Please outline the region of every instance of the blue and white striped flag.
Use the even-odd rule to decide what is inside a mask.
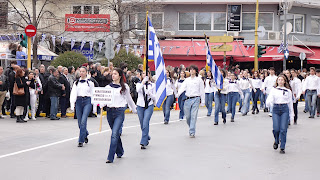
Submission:
[[[154,29],[151,22],[149,16],[148,18],[148,25],[149,30],[148,43],[148,60],[154,60],[155,67],[156,83],[156,96],[155,94],[156,100],[156,105],[159,109],[163,102],[166,98],[166,81],[167,83],[166,74],[165,65],[163,57],[161,51],[160,45]]]
[[[210,50],[210,48],[211,47],[207,46],[207,63],[210,68],[214,79],[216,84],[217,88],[221,90],[222,88],[223,90],[223,77],[218,67],[215,63],[215,62],[212,57]]]

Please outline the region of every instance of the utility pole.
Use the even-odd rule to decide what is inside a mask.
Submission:
[[[255,57],[254,62],[254,70],[257,71],[258,71],[258,31],[257,33],[258,29],[258,25],[259,13],[259,0],[257,0],[256,5],[255,23],[255,54],[254,59]]]
[[[32,46],[33,52],[33,62],[35,67],[38,67],[37,51],[38,47],[37,49],[38,42],[37,44],[37,35],[34,36],[35,39],[33,43],[33,48]],[[33,13],[32,18],[32,24],[37,28],[38,28],[37,25],[38,27],[37,20],[36,5],[36,1],[38,0],[32,0],[32,9]],[[31,48],[31,45],[30,46]]]
[[[283,29],[284,33],[284,44],[286,50],[287,48],[287,16],[286,18],[287,12],[287,0],[283,0],[286,2],[283,3],[284,15],[284,31]],[[286,70],[286,60],[284,57],[283,62],[283,70]]]

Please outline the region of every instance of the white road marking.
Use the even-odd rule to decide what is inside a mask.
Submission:
[[[48,147],[56,145],[67,142],[75,140],[76,140],[80,137],[77,136],[77,137],[70,138],[63,140],[47,144],[31,148],[19,151],[13,152],[14,153],[5,154],[0,156],[0,159],[16,155],[32,151]],[[99,132],[91,133],[90,136],[98,135],[104,133],[111,131],[111,129],[109,129]],[[140,127],[140,125],[136,125],[132,126],[128,126],[122,128],[124,129],[127,129],[131,128]],[[160,122],[156,123],[151,123],[150,126],[155,125],[163,124],[163,122]],[[170,121],[170,123],[180,122],[180,120],[172,120],[174,121]],[[204,116],[202,117],[198,117],[198,119],[204,118],[208,116]]]

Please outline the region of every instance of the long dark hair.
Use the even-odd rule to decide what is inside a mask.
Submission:
[[[290,85],[289,80],[285,74],[281,73],[281,75],[280,73],[276,81],[275,86],[276,88],[278,85],[278,80],[281,76],[285,81],[284,87],[288,89],[292,90]]]
[[[120,94],[124,94],[126,90],[126,88],[124,80],[124,74],[122,70],[123,69],[118,68],[114,68],[113,70],[118,72],[118,73],[120,77],[120,83],[121,87]]]

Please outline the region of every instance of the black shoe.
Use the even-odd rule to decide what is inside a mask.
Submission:
[[[257,108],[256,110],[256,114],[259,114],[259,110]]]
[[[85,141],[86,145],[88,142],[88,138],[86,136]]]
[[[283,149],[281,149],[280,152],[280,154],[285,154],[285,150]]]
[[[305,113],[309,112],[305,110],[303,112]]]
[[[212,116],[208,114],[207,114],[208,117]]]
[[[234,122],[234,118],[231,118],[231,122]]]
[[[314,118],[314,116],[309,116],[309,118]]]
[[[122,156],[117,156],[117,158],[122,158]]]
[[[223,121],[224,125],[226,122],[226,118],[224,118]]]
[[[167,125],[168,123],[168,121],[166,121],[163,123]]]
[[[290,120],[288,124],[290,127],[291,123]]]
[[[83,147],[83,143],[78,143],[78,147]]]
[[[268,111],[265,107],[264,112],[268,112]]]
[[[252,114],[255,114],[255,111],[253,109]]]
[[[16,119],[16,123],[24,123],[24,122],[21,118],[20,116],[16,116],[17,120]]]
[[[244,113],[243,115],[242,113],[242,116],[246,116],[247,114],[248,113]]]
[[[297,121],[296,122],[295,120],[294,125],[297,125]]]
[[[145,149],[147,148],[143,145],[141,145],[141,149]]]
[[[214,125],[218,125],[218,122],[215,122]]]
[[[106,163],[114,163],[112,162],[108,160],[107,159]]]
[[[278,144],[274,143],[273,146],[273,147],[275,150],[278,149]]]
[[[10,115],[10,118],[16,118],[16,115]]]
[[[50,120],[59,120],[61,119],[57,117],[55,118],[50,118]]]
[[[228,111],[227,110],[227,114],[230,114],[232,112]]]

